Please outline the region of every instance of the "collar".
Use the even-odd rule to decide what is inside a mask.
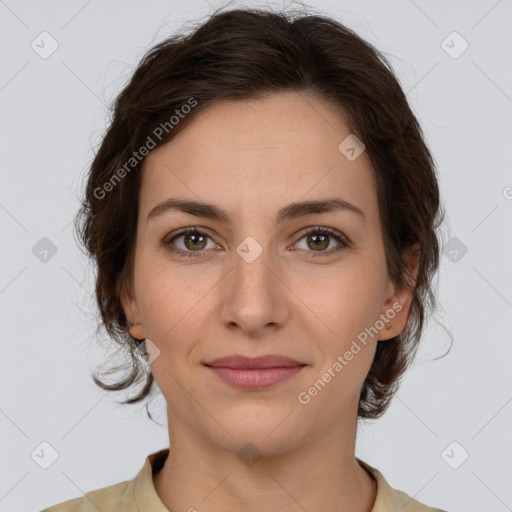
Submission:
[[[134,479],[130,483],[130,491],[139,511],[150,510],[153,512],[169,512],[160,499],[154,487],[152,475],[162,467],[169,453],[170,448],[165,448],[148,455],[143,466]],[[376,500],[371,512],[392,512],[397,509],[398,504],[403,507],[408,504],[412,505],[416,504],[415,500],[403,493],[392,488],[379,470],[356,457],[357,462],[377,481],[377,491]]]

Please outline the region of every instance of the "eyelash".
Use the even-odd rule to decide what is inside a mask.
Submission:
[[[350,241],[333,229],[325,227],[318,226],[309,230],[302,235],[299,241],[311,234],[327,234],[336,240],[340,244],[338,248],[328,251],[321,251],[314,255],[315,251],[307,251],[313,253],[309,257],[325,257],[339,252],[351,246]],[[172,249],[171,247],[174,240],[181,236],[192,233],[205,236],[211,239],[209,235],[197,227],[188,227],[172,236],[167,242],[165,238],[162,242],[163,246],[167,247],[171,252],[179,255],[180,257],[187,258],[201,257],[203,251],[184,251],[180,249]]]

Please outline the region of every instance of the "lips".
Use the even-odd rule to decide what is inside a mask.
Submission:
[[[248,391],[254,391],[263,390],[285,381],[291,378],[302,370],[306,365],[290,358],[278,355],[267,355],[254,358],[238,355],[234,355],[213,360],[204,364],[223,381],[231,386]]]
[[[240,369],[255,369],[278,368],[288,368],[305,366],[305,364],[287,357],[279,355],[266,355],[253,358],[240,355],[235,355],[219,358],[203,364],[210,367],[217,368],[221,367],[225,368]]]

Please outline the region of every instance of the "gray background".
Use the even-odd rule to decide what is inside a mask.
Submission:
[[[2,441],[0,464],[0,512],[33,511],[133,477],[149,453],[168,446],[163,397],[157,395],[150,406],[161,427],[147,420],[143,406],[118,406],[114,400],[118,398],[94,386],[89,374],[107,353],[94,338],[93,268],[77,247],[70,224],[78,208],[83,176],[107,123],[107,105],[120,90],[144,51],[187,23],[204,20],[220,4],[212,0],[178,1],[6,1],[0,1],[0,133],[1,155],[0,223],[1,227],[0,308],[3,341],[0,362],[0,430]],[[512,415],[512,328],[512,172],[511,168],[512,102],[512,1],[313,1],[308,5],[345,23],[388,55],[424,130],[440,171],[442,197],[447,206],[443,254],[438,284],[440,308],[426,330],[420,352],[385,417],[359,429],[356,455],[379,469],[393,486],[426,503],[453,512],[512,510]],[[46,441],[58,452],[58,458],[45,470],[34,455]],[[59,44],[56,52],[44,59],[30,45],[51,49],[51,40],[40,35],[45,30]],[[42,250],[52,245],[57,249],[42,261]],[[465,41],[470,45],[460,56]]]

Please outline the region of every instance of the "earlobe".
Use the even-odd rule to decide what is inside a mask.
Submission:
[[[379,331],[378,340],[383,341],[391,339],[401,333],[405,327],[408,318],[410,302],[403,298],[401,295],[396,295],[387,302],[388,306],[381,315],[384,325]]]

